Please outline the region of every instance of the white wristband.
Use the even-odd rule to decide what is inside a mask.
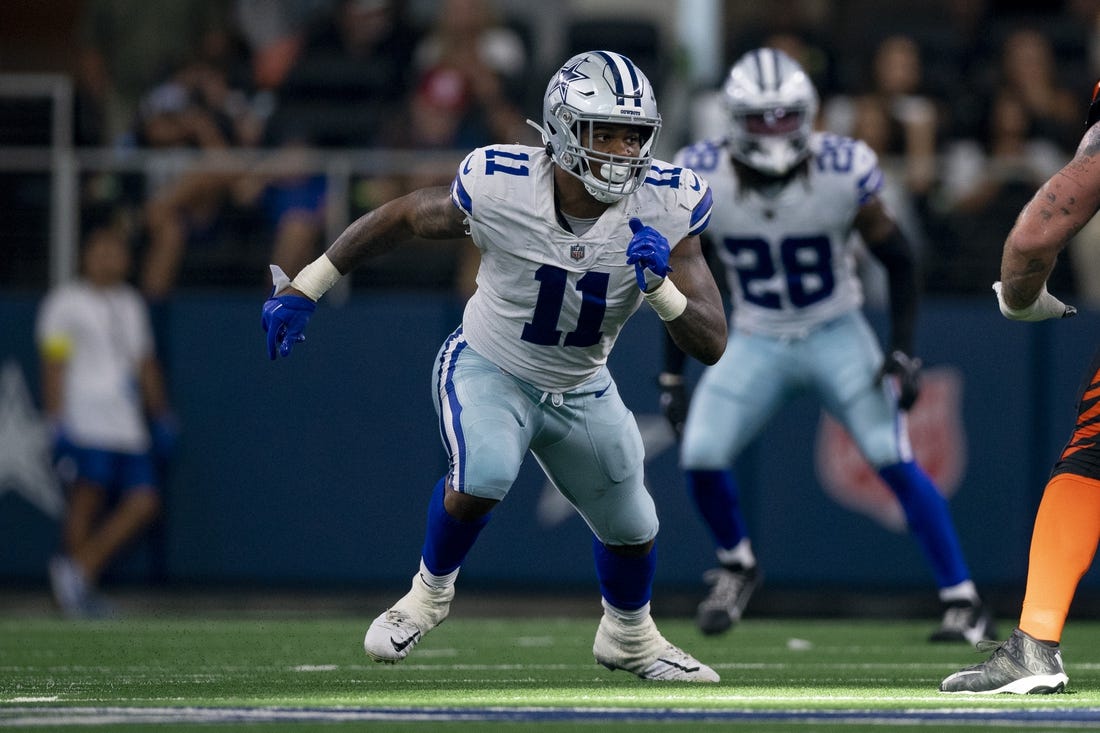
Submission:
[[[666,277],[654,291],[643,294],[645,299],[663,321],[671,321],[679,317],[686,310],[688,303],[687,297],[682,293],[670,279]]]
[[[1033,322],[1050,319],[1062,318],[1076,314],[1076,308],[1067,305],[1048,292],[1045,283],[1034,301],[1026,307],[1018,309],[1011,308],[1004,300],[1002,283],[998,281],[993,284],[993,288],[996,293],[1000,310],[1003,316],[1012,320]]]
[[[314,301],[318,301],[322,296],[326,292],[336,284],[342,275],[331,261],[326,254],[322,255],[302,269],[291,282],[291,286],[305,294]]]

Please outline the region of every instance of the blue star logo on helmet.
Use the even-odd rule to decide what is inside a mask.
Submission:
[[[573,64],[565,66],[559,71],[557,90],[561,97],[562,103],[566,101],[568,93],[572,84],[577,81],[590,79],[590,77],[577,69],[588,60],[586,56],[576,60]]]

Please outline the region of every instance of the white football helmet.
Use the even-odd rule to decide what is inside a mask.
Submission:
[[[809,142],[818,108],[818,95],[811,80],[800,65],[786,53],[772,48],[758,48],[745,54],[732,66],[723,90],[723,99],[730,117],[730,146],[733,157],[759,172],[776,176],[784,175],[810,154]]]
[[[550,81],[544,97],[542,126],[528,119],[530,125],[540,130],[549,154],[558,166],[583,182],[587,191],[600,202],[613,203],[637,190],[642,184],[651,166],[652,154],[661,126],[653,89],[646,76],[626,56],[610,51],[592,51],[576,55],[566,62]],[[593,126],[600,123],[627,124],[642,128],[642,143],[638,156],[624,156],[598,152],[591,147]]]

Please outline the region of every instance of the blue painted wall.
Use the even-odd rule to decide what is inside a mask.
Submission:
[[[146,577],[150,572],[167,582],[366,586],[403,584],[416,568],[428,494],[446,467],[430,396],[430,370],[437,347],[458,322],[460,308],[451,298],[424,294],[356,294],[340,309],[323,304],[292,359],[269,362],[258,321],[261,295],[182,295],[157,315],[172,393],[184,431],[166,489],[167,511],[162,531],[123,563],[118,576]],[[1003,320],[990,300],[924,301],[918,347],[927,366],[954,365],[963,377],[962,417],[968,445],[966,475],[951,505],[975,576],[980,584],[1022,588],[1032,519],[1047,472],[1072,425],[1077,384],[1092,352],[1100,314],[1086,313],[1065,323],[1017,324]],[[802,397],[775,419],[738,465],[758,554],[773,586],[844,586],[870,589],[925,588],[932,578],[911,539],[837,505],[823,493],[813,467],[813,446],[820,412],[813,402]],[[550,528],[535,516],[545,480],[531,460],[507,500],[498,508],[462,573],[469,585],[595,587],[587,528],[575,515]],[[685,495],[673,447],[649,457],[649,482],[662,518],[658,583],[695,588],[712,558],[709,542]],[[57,523],[32,505],[0,474],[0,582],[38,582],[57,539]],[[656,413],[661,324],[645,308],[626,329],[611,363],[625,398],[643,422]],[[17,362],[36,401],[39,382],[33,348],[34,296],[0,296],[0,362]]]

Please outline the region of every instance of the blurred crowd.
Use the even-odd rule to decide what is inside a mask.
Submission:
[[[182,0],[155,4],[139,0],[85,0],[79,20],[79,52],[73,75],[76,93],[75,141],[78,146],[187,152],[187,165],[161,167],[155,174],[100,171],[81,180],[82,206],[116,206],[138,249],[139,286],[153,302],[189,285],[259,285],[269,259],[293,273],[322,249],[334,203],[343,221],[426,181],[449,182],[454,166],[408,167],[396,175],[357,177],[346,190],[332,191],[324,172],[311,163],[310,151],[347,149],[463,151],[492,142],[538,143],[537,133],[523,121],[541,116],[541,98],[549,72],[574,51],[607,46],[631,56],[654,81],[665,122],[662,157],[695,138],[722,136],[725,126],[715,94],[723,76],[701,81],[690,73],[685,50],[665,20],[616,10],[566,17],[556,50],[540,49],[540,20],[527,4],[490,0]],[[1014,217],[1039,184],[1068,160],[1080,135],[1091,87],[1100,75],[1100,0],[1045,1],[926,0],[887,10],[871,0],[777,0],[754,12],[741,3],[726,2],[722,39],[722,71],[745,50],[758,45],[781,46],[810,69],[822,98],[820,128],[864,139],[881,155],[887,176],[887,198],[918,248],[927,292],[984,296],[996,275],[1001,245]],[[452,288],[461,296],[469,291],[472,251],[459,242],[454,248],[414,247],[356,276],[357,285]],[[1085,228],[1052,279],[1052,289],[1100,304],[1100,229]],[[196,151],[214,159],[229,148],[263,152],[248,169],[193,165]],[[867,272],[872,298],[875,274]]]

